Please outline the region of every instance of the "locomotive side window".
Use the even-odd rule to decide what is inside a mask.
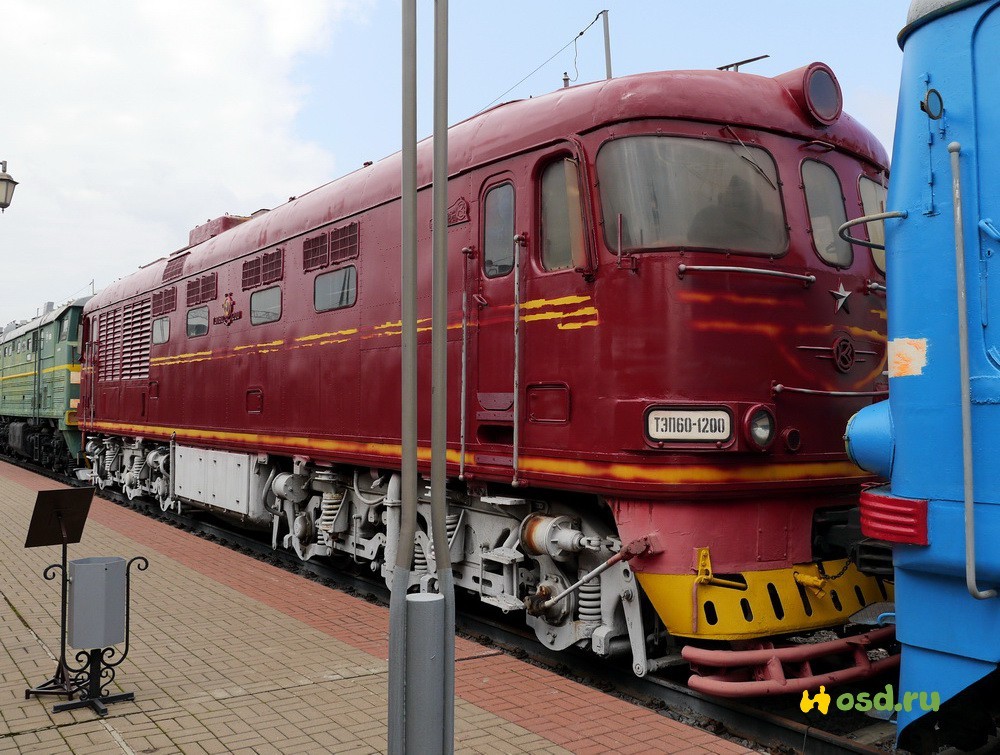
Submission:
[[[209,324],[209,315],[207,306],[203,306],[188,310],[186,330],[188,337],[196,337],[208,334]]]
[[[617,252],[619,221],[621,217],[621,245],[626,250],[674,248],[697,248],[773,256],[785,252],[788,240],[775,163],[769,153],[758,147],[680,137],[636,136],[608,141],[599,151],[596,162],[600,184],[606,244]]]
[[[152,343],[157,345],[165,343],[169,340],[170,326],[170,322],[169,317],[162,317],[153,321],[152,326]]]
[[[550,164],[544,170],[541,177],[542,265],[547,270],[560,270],[585,264],[583,223],[578,170],[576,162],[567,158]]]
[[[813,160],[807,160],[802,163],[802,176],[815,250],[822,260],[837,267],[849,267],[853,260],[853,250],[850,244],[842,239],[837,232],[839,227],[847,221],[842,188],[837,174],[829,165]]]
[[[881,213],[885,212],[887,190],[882,184],[872,180],[865,176],[861,176],[859,180],[859,189],[864,214],[868,215]],[[884,246],[885,242],[884,221],[874,221],[866,224],[869,241]],[[885,274],[885,249],[871,249],[874,263],[881,272]]]
[[[319,275],[314,280],[314,307],[317,312],[321,312],[350,307],[355,303],[357,295],[357,271],[353,265]]]
[[[250,298],[251,324],[256,325],[274,322],[280,319],[281,315],[282,296],[280,287],[276,286],[253,293]]]
[[[485,275],[490,278],[506,276],[513,268],[514,208],[514,190],[512,184],[505,183],[491,189],[486,195],[484,203],[484,223],[483,262]]]

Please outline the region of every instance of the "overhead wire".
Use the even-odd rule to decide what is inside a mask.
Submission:
[[[578,39],[584,35],[597,21],[605,11],[600,11],[588,25],[576,35],[565,45],[545,61],[516,83],[481,109],[485,110],[493,105],[530,78],[547,65],[571,45],[575,46]],[[576,69],[576,53],[574,56],[574,66],[578,78],[578,69]]]

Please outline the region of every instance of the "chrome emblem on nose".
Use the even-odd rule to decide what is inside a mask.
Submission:
[[[853,343],[849,337],[841,337],[836,339],[832,347],[832,354],[835,368],[840,372],[846,373],[852,368],[856,360],[856,350]]]

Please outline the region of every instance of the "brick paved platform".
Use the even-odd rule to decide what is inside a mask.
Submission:
[[[52,676],[59,645],[59,580],[44,581],[41,570],[59,559],[59,547],[22,549],[37,490],[60,487],[54,482],[0,462],[0,732],[0,752],[151,755],[222,753],[374,753],[386,751],[387,610],[316,584],[96,498],[81,543],[70,547],[70,559],[92,556],[147,556],[151,568],[133,573],[131,649],[110,692],[134,691],[136,701],[112,704],[103,720],[89,709],[51,713],[58,697],[24,699],[24,691]],[[747,749],[468,641],[456,642],[456,751],[475,753],[745,753]]]

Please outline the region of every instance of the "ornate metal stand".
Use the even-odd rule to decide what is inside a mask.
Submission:
[[[69,679],[66,661],[66,636],[68,581],[67,560],[68,544],[80,542],[94,489],[65,489],[63,490],[40,491],[37,496],[32,518],[25,544],[25,548],[61,544],[61,563],[48,566],[42,574],[46,580],[55,579],[55,569],[61,570],[61,614],[60,653],[57,669],[53,677],[39,686],[25,690],[25,700],[34,695],[66,695],[70,700],[76,692]]]
[[[64,596],[63,605],[63,619],[61,629],[61,653],[58,673],[71,674],[72,678],[66,682],[70,688],[69,702],[57,704],[53,708],[53,713],[84,707],[90,707],[101,716],[107,715],[107,704],[134,700],[134,692],[107,695],[107,688],[114,682],[117,667],[126,659],[129,650],[130,630],[130,586],[132,565],[137,564],[138,571],[145,571],[149,565],[147,558],[139,556],[131,559],[126,566],[125,625],[124,649],[116,659],[117,648],[112,646],[101,649],[82,650],[76,653],[75,659],[79,666],[70,666],[65,657],[66,636],[65,597],[66,569],[63,565]],[[46,578],[51,579],[47,572],[60,566],[51,564],[46,570]],[[79,694],[80,700],[72,701],[74,694]]]

